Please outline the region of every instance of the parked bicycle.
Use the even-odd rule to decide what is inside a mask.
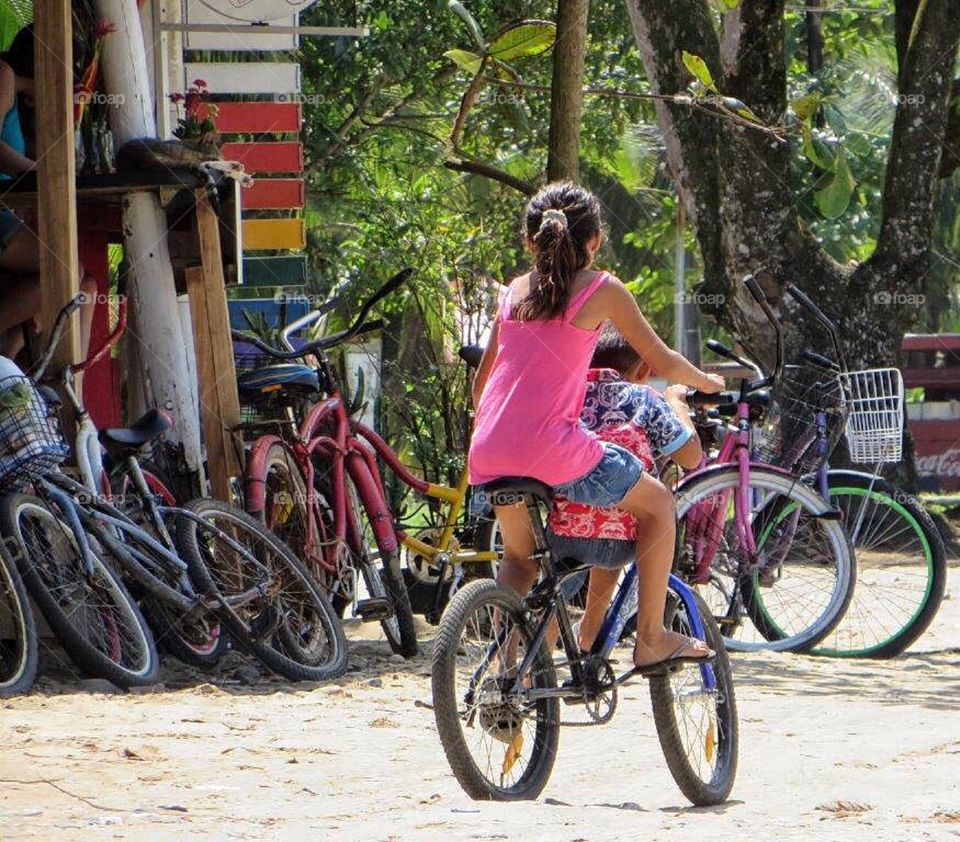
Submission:
[[[902,381],[894,368],[862,373],[849,373],[837,325],[800,290],[789,284],[786,292],[827,331],[833,348],[833,358],[807,351],[803,356],[809,374],[800,388],[785,389],[775,396],[780,407],[781,436],[767,441],[767,459],[806,476],[809,482],[842,513],[842,521],[857,555],[857,578],[852,600],[840,622],[814,652],[822,655],[888,657],[901,653],[921,636],[936,615],[944,594],[947,568],[945,548],[939,530],[918,499],[881,477],[884,464],[899,461],[903,418]],[[871,464],[871,472],[830,468],[829,459],[842,434],[846,431],[850,461]],[[850,418],[860,426],[850,433]]]
[[[467,794],[476,799],[510,800],[535,798],[547,784],[558,750],[561,721],[559,701],[584,706],[592,725],[610,722],[618,706],[618,689],[639,674],[634,667],[617,676],[614,648],[635,623],[637,597],[635,564],[624,576],[591,652],[580,651],[564,595],[564,584],[588,570],[587,564],[555,565],[545,539],[541,506],[550,507],[550,488],[535,480],[513,478],[484,485],[484,491],[499,505],[525,504],[530,514],[542,577],[524,600],[511,589],[489,580],[472,581],[459,591],[445,610],[434,645],[432,676],[433,703],[439,737],[452,770]],[[649,675],[651,701],[660,743],[671,772],[682,792],[696,805],[721,804],[732,790],[738,758],[738,723],[733,680],[720,631],[701,598],[679,578],[671,574],[665,624],[676,631],[703,639],[718,654],[711,660]],[[558,623],[564,660],[557,662],[544,641],[554,620]],[[561,682],[558,670],[570,678]]]
[[[737,428],[727,432],[712,463],[685,476],[676,489],[680,575],[700,589],[718,622],[728,649],[743,651],[762,649],[808,651],[825,638],[841,619],[851,598],[856,573],[853,551],[836,508],[789,470],[751,459],[751,431],[763,421],[771,405],[770,387],[776,387],[783,373],[783,344],[780,326],[756,280],[751,275],[744,283],[767,316],[775,335],[776,359],[773,373],[764,374],[758,365],[711,340],[707,347],[758,373],[757,379],[742,379],[732,406],[719,406],[718,415],[732,418]],[[716,403],[716,397],[702,401]]]
[[[16,493],[0,498],[0,527],[17,549],[25,583],[64,647],[82,669],[125,687],[154,682],[158,663],[154,637],[137,604],[115,571],[122,570],[166,642],[185,658],[201,661],[217,621],[229,627],[233,638],[281,675],[318,680],[339,675],[346,667],[346,646],[342,628],[330,605],[291,552],[247,514],[219,501],[198,500],[178,508],[161,505],[148,487],[136,459],[136,452],[166,428],[166,423],[102,432],[100,439],[123,452],[142,512],[137,521],[102,495],[55,468],[68,451],[31,380],[22,378],[24,387],[35,398],[32,411],[18,417],[25,435],[45,435],[44,444],[56,457],[16,476],[17,485],[30,484],[33,494]],[[80,304],[76,299],[60,312],[48,350],[36,370],[38,377],[46,367],[67,318]],[[67,370],[67,394],[79,414],[84,411],[70,385],[72,374]],[[94,463],[100,458],[91,441],[89,423],[83,435]],[[98,471],[88,464],[87,479],[97,487]]]

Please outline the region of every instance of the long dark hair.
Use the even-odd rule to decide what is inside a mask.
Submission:
[[[590,367],[597,368],[608,368],[613,369],[623,374],[638,362],[640,355],[614,326],[608,325],[602,332],[595,348]]]
[[[35,58],[33,25],[29,24],[18,31],[7,50],[0,54],[0,58],[10,66],[16,76],[30,79],[35,78]]]
[[[568,182],[546,185],[528,203],[525,213],[525,233],[532,243],[535,256],[536,277],[528,295],[518,306],[516,313],[518,319],[549,320],[562,316],[569,302],[571,285],[578,271],[588,265],[590,257],[586,246],[601,229],[600,204],[596,197],[584,188]]]

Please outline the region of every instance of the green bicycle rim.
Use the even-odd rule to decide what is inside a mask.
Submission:
[[[831,496],[842,494],[853,496],[869,497],[885,502],[907,522],[919,537],[923,548],[927,574],[923,597],[908,621],[900,626],[895,633],[868,647],[858,649],[842,650],[819,647],[812,650],[812,654],[829,657],[844,658],[863,657],[868,656],[887,645],[912,626],[923,611],[929,599],[934,578],[933,561],[933,554],[927,537],[919,523],[908,510],[893,498],[884,493],[857,487],[839,487],[830,489]],[[861,586],[855,585],[853,600],[856,601],[856,588]]]

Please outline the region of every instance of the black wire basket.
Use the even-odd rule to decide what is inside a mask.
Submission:
[[[801,474],[816,471],[834,450],[844,430],[847,406],[839,379],[807,367],[788,365],[772,391],[772,402],[761,426],[753,428],[751,441],[754,460],[782,467]],[[816,414],[821,411],[826,414],[827,446],[824,453],[819,453],[816,441]]]
[[[0,380],[0,492],[16,489],[47,475],[69,455],[70,448],[63,438],[56,415],[51,413],[46,403],[32,382],[24,376],[10,376]]]

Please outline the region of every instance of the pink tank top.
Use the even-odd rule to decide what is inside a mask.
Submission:
[[[478,404],[469,456],[469,480],[476,485],[507,476],[529,476],[556,487],[586,475],[599,463],[604,451],[599,441],[579,423],[586,390],[586,375],[600,331],[578,328],[570,323],[593,292],[598,288],[608,273],[600,272],[588,285],[571,299],[562,318],[550,320],[511,320],[513,283],[503,296],[498,319],[499,341],[496,358]]]

